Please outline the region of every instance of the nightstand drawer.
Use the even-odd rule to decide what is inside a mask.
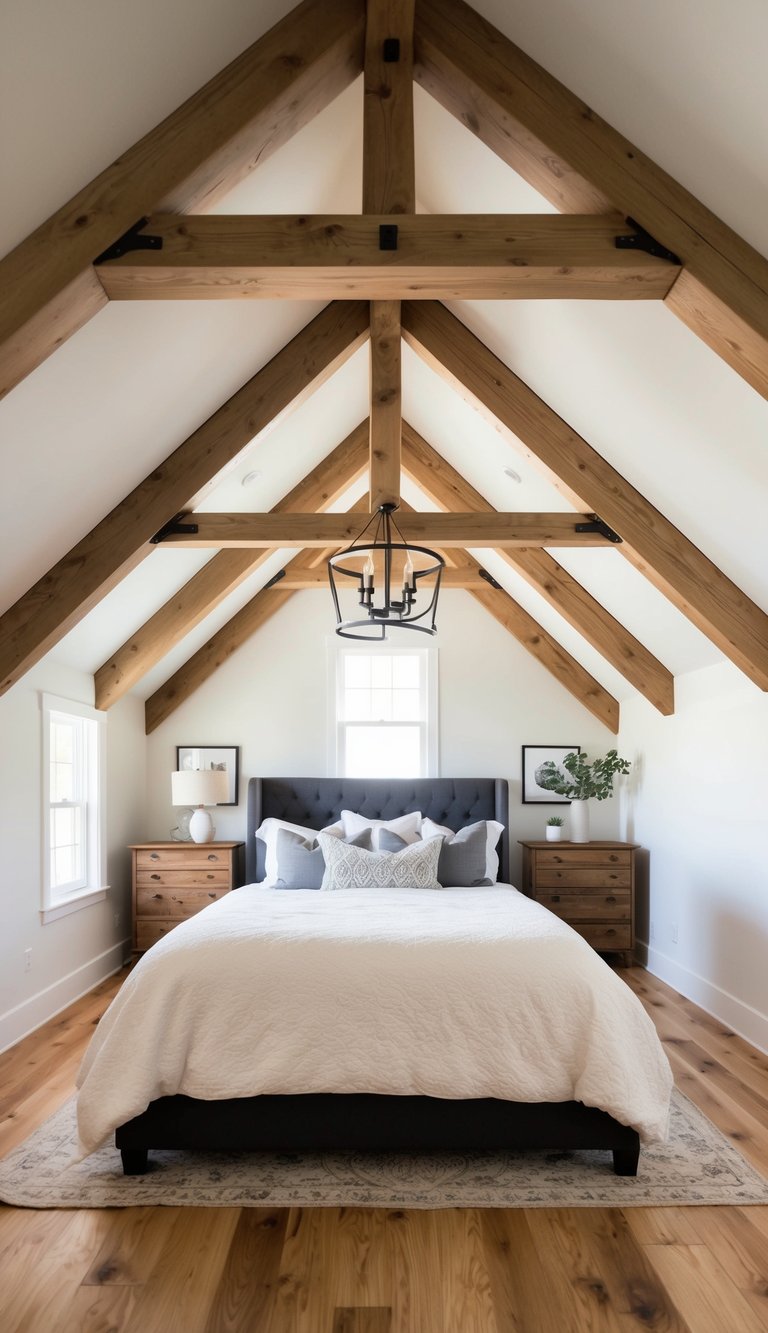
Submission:
[[[566,891],[574,891],[582,888],[592,891],[602,888],[623,889],[628,891],[631,886],[631,867],[613,869],[605,867],[585,867],[580,865],[561,868],[553,868],[539,869],[536,880],[537,888],[554,888],[560,886]]]
[[[170,888],[179,888],[230,887],[231,875],[228,869],[215,869],[191,868],[182,870],[137,870],[136,879],[137,888],[150,888],[154,886],[164,886]]]
[[[536,900],[556,915],[573,924],[585,921],[615,923],[622,922],[631,923],[631,894],[627,891],[622,893],[612,894],[549,894],[540,892],[536,892]]]
[[[631,850],[619,848],[602,848],[594,847],[590,844],[584,844],[577,847],[554,849],[538,849],[535,854],[538,868],[578,866],[624,867],[629,870],[631,863]]]
[[[630,925],[605,925],[570,922],[573,928],[596,950],[626,950],[632,948],[632,931]]]
[[[211,868],[221,868],[228,869],[231,863],[231,852],[219,850],[212,850],[209,844],[179,844],[169,848],[152,848],[136,850],[136,870]]]
[[[185,918],[193,916],[212,902],[225,895],[228,891],[226,886],[216,889],[200,889],[142,888],[137,886],[136,901],[137,918],[159,918],[166,917]]]
[[[148,949],[160,939],[169,933],[180,923],[178,919],[162,921],[158,919],[151,921],[145,920],[136,922],[136,947],[138,951],[144,951]]]

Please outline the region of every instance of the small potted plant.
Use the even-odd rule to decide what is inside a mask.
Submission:
[[[560,840],[564,823],[564,819],[559,816],[552,816],[546,820],[546,839],[550,841],[556,841]]]

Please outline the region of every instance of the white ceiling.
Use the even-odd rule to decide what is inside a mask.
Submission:
[[[0,466],[8,480],[0,540],[0,606],[5,608],[310,319],[319,306],[292,302],[113,303],[0,403]],[[539,301],[457,303],[453,312],[758,602],[768,610],[768,404],[656,303]],[[765,86],[757,52],[767,50],[768,14],[758,0],[741,0],[738,25],[722,0],[677,0],[673,20],[663,0],[647,0],[641,9],[625,0],[539,0],[537,7],[510,0],[477,0],[476,7],[768,253]],[[0,250],[9,248],[111,159],[269,26],[290,4],[233,0],[139,0],[129,16],[115,4],[100,7],[98,24],[85,0],[5,2],[0,23],[0,95],[15,131],[0,144],[8,205],[0,217]],[[406,349],[404,360],[404,414],[495,506],[513,509],[569,508],[504,428],[488,423]],[[360,79],[218,206],[221,211],[358,211],[360,206],[362,95]],[[305,405],[259,437],[204,501],[206,509],[267,509],[328,453],[366,413],[368,366],[363,349]],[[418,206],[424,211],[553,211],[541,198],[419,89],[415,90]],[[676,673],[721,660],[718,651],[614,551],[555,551],[556,558]],[[123,582],[55,649],[55,655],[88,671],[95,668],[208,558],[206,553],[158,551]],[[486,553],[482,563],[618,698],[633,690],[503,562]],[[168,656],[140,686],[142,696],[152,691],[269,577],[266,565]],[[244,489],[240,480],[254,469],[262,474]]]

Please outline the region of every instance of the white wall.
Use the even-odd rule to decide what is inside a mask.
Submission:
[[[109,891],[104,900],[46,924],[41,924],[41,767],[42,751],[40,691],[93,705],[93,676],[64,667],[49,656],[0,699],[0,837],[3,850],[1,887],[2,927],[0,934],[0,1050],[12,1044],[119,967],[126,955],[130,933],[130,861],[125,845],[143,834],[145,753],[142,703],[129,697],[110,711],[107,726],[107,864]],[[31,968],[25,972],[25,950],[31,950]]]
[[[640,905],[639,933],[646,943],[648,968],[764,1050],[768,1050],[768,860],[766,856],[766,813],[768,809],[768,698],[729,664],[692,672],[676,679],[676,715],[664,719],[641,698],[623,704],[619,750],[636,763],[621,802],[622,832],[648,849],[648,884]]]
[[[326,641],[333,627],[329,594],[311,590],[296,595],[149,738],[147,761],[149,804],[146,838],[166,838],[176,819],[170,803],[170,774],[175,764],[175,745],[239,744],[241,748],[240,808],[216,810],[217,837],[243,838],[245,826],[245,795],[248,777],[259,775],[326,775]],[[521,805],[521,744],[574,744],[592,753],[602,753],[617,741],[465,592],[449,591],[441,595],[438,639],[440,699],[440,774],[447,776],[503,776],[510,781],[510,817],[514,880],[519,878],[518,837],[543,837],[545,818],[559,807]],[[592,831],[594,838],[618,835],[618,801],[594,804]]]

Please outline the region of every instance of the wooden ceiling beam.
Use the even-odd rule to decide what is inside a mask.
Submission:
[[[176,708],[188,698],[294,595],[296,589],[283,585],[282,580],[274,586],[262,589],[145,701],[145,730],[148,735],[171,715]],[[323,567],[335,548],[329,548],[322,550],[302,551],[285,565],[286,577],[294,567],[322,569],[327,583],[327,570]],[[367,509],[367,495],[350,507],[350,513],[358,513]]]
[[[368,305],[348,302],[329,305],[164,461],[0,618],[0,690],[1,694],[49,650],[132,569],[151,552],[150,539],[185,506],[200,499],[218,474],[269,424],[303,401],[363,344],[368,334]]]
[[[613,733],[619,732],[620,703],[518,603],[503,590],[489,587],[484,590],[472,590],[471,595],[532,654],[539,663],[594,716]]]
[[[620,710],[618,701],[512,597],[504,590],[485,582],[482,588],[470,587],[471,595],[581,704],[611,731],[618,733]],[[478,570],[477,561],[465,550],[450,549],[443,554],[451,568],[444,573],[472,577]]]
[[[530,299],[539,297],[589,299],[664,299],[678,275],[677,265],[641,251],[617,248],[615,237],[632,232],[621,216],[487,215],[341,215],[284,215],[160,215],[149,218],[144,232],[162,241],[162,248],[132,252],[98,265],[98,275],[110,299],[323,299],[361,297],[377,300],[436,297],[443,299]],[[387,249],[380,228],[397,226],[396,249]]]
[[[761,394],[768,397],[768,261],[658,166],[462,0],[416,0],[414,78],[559,209],[568,212],[607,211],[610,203],[626,217],[634,219],[659,245],[679,257],[685,269],[667,297],[667,306]]]
[[[674,713],[674,676],[662,663],[603,607],[544,549],[518,547],[498,552],[506,562],[546,599],[564,619],[664,715]],[[442,508],[494,512],[494,507],[405,421],[403,427],[403,464],[405,470],[428,497]]]
[[[414,0],[367,0],[364,78],[363,128],[363,179],[362,214],[411,214],[415,212],[415,172],[413,98],[413,46]]]
[[[272,552],[233,549],[219,552],[118,648],[95,673],[95,707],[105,710],[114,705],[188,633],[262,564]],[[366,471],[368,460],[368,422],[364,421],[273,508],[272,513],[303,511],[312,513],[330,508],[345,490]],[[327,572],[321,573],[327,584]]]
[[[373,301],[370,308],[370,511],[374,512],[386,503],[399,504],[402,436],[402,407],[400,301]]]
[[[566,512],[544,513],[413,513],[408,516],[406,535],[410,542],[429,546],[460,547],[500,547],[525,545],[609,547],[611,543],[601,532],[592,530],[578,532],[578,524],[591,526],[592,514]],[[195,549],[209,547],[302,547],[346,546],[359,535],[360,523],[347,515],[333,514],[318,515],[192,512],[180,516],[177,530],[170,526],[162,541],[163,546]],[[198,531],[185,531],[190,524]]]
[[[525,452],[571,504],[592,509],[624,540],[616,549],[637,568],[727,656],[762,689],[768,689],[768,616],[560,417],[444,307],[436,303],[408,302],[402,308],[403,336],[419,355],[465,399],[497,422],[501,422],[518,438]]]
[[[286,567],[285,577],[280,580],[279,586],[284,589],[299,590],[328,589],[329,582],[327,568],[323,565],[310,566],[308,563],[292,564]],[[488,579],[481,574],[481,567],[477,561],[469,568],[445,568],[441,575],[441,589],[484,589],[489,587]]]
[[[92,268],[93,261],[152,211],[205,211],[335,98],[362,70],[364,35],[364,0],[304,0],[294,10],[135,145],[130,148],[0,262],[0,398],[86,322],[105,301]]]

